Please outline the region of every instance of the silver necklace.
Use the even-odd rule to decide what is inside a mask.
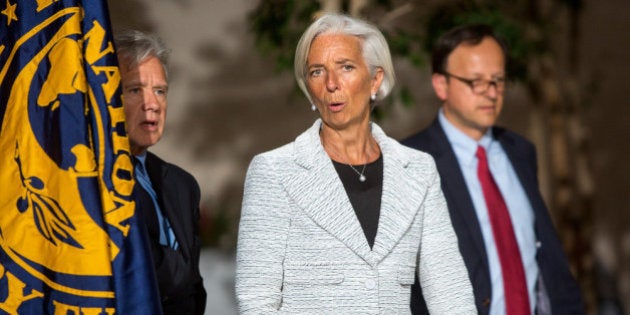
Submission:
[[[364,174],[367,164],[367,163],[364,164],[360,173],[355,167],[348,163],[342,163],[348,165],[358,176],[359,174],[359,181],[361,182],[365,182],[367,179],[365,175]],[[341,155],[337,153],[337,152],[334,148],[330,147],[333,151],[335,155],[339,158],[341,158]],[[323,147],[325,147],[323,143],[323,139],[322,141],[320,137],[320,143],[321,141]],[[369,155],[368,158],[369,160]]]
[[[353,171],[359,175],[359,180],[360,182],[364,182],[366,181],[366,177],[364,174],[364,172],[366,168],[367,164],[364,164],[362,169],[361,172],[360,172],[350,164],[347,164]]]

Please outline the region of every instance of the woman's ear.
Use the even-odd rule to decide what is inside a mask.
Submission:
[[[432,85],[437,97],[442,101],[446,100],[448,92],[448,84],[446,76],[442,74],[436,73],[435,72],[432,76]]]
[[[384,73],[382,68],[378,67],[377,66],[375,73],[373,77],[371,92],[372,96],[373,95],[377,94],[382,82],[384,77]]]

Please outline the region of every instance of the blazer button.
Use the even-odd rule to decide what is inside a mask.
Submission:
[[[489,307],[490,305],[491,300],[488,298],[487,298],[482,301],[482,305],[485,307]]]
[[[376,289],[376,284],[375,280],[371,279],[367,279],[365,283],[365,287],[370,290],[374,289],[375,287]]]

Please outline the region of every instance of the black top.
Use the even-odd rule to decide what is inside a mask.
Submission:
[[[380,213],[383,182],[383,159],[381,154],[376,161],[365,165],[365,170],[363,165],[353,165],[355,171],[347,164],[337,162],[333,160],[333,164],[341,180],[368,242],[371,248],[373,247],[378,225]],[[359,181],[360,174],[364,168],[363,174],[367,179],[363,182]]]

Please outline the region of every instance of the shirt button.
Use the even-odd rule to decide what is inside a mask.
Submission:
[[[376,282],[372,279],[368,279],[367,281],[366,279],[365,285],[367,289],[372,290],[372,289],[376,288]]]

